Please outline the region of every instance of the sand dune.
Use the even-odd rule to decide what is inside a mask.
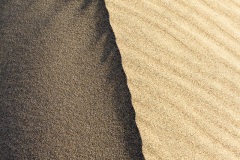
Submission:
[[[130,93],[127,86],[126,77],[122,67],[121,58],[109,20],[107,9],[103,0],[94,1],[86,0],[47,0],[43,1],[29,0],[15,0],[7,1],[0,1],[0,160],[95,160],[142,160],[142,142],[135,121],[135,113],[132,106]]]
[[[191,1],[183,0],[124,0],[120,1],[112,0],[107,0],[107,7],[110,13],[110,21],[115,33],[122,56],[123,60],[123,66],[127,75],[129,85],[133,100],[133,104],[136,111],[137,121],[143,141],[143,151],[147,160],[155,160],[194,159],[198,160],[218,159],[235,160],[240,159],[240,54],[240,2],[236,0],[195,0]]]

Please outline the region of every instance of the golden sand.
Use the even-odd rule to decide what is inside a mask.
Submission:
[[[128,84],[130,88],[137,117],[137,122],[143,141],[143,151],[147,160],[173,160],[177,159],[192,160],[216,160],[221,159],[232,160],[236,160],[240,159],[240,43],[240,2],[236,0],[157,0],[107,0],[107,7],[110,13],[110,21],[116,36],[118,45],[123,59],[123,65],[128,78]]]

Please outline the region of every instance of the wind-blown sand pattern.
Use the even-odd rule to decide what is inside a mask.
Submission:
[[[123,66],[126,72],[136,114],[137,123],[143,140],[143,152],[147,160],[172,160],[176,159],[197,160],[219,159],[234,160],[240,160],[240,22],[240,1],[234,0],[195,0],[191,1],[185,0],[107,0],[107,7],[110,13],[110,21],[116,36],[118,45],[123,59]]]

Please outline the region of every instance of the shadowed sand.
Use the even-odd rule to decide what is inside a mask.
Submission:
[[[147,160],[240,160],[240,22],[240,0],[106,0],[106,4],[110,14],[110,21],[116,36],[117,43],[121,51],[123,66],[127,76],[129,88],[131,92],[133,105],[136,112],[136,120],[141,136],[143,143],[143,154]]]
[[[121,64],[121,59],[109,21],[108,13],[103,0],[92,1],[62,0],[47,0],[43,1],[29,0],[2,0],[0,4],[0,52],[1,56],[0,91],[0,159],[120,159],[143,159],[141,147],[142,143],[135,121],[135,113],[131,103],[131,96],[127,86],[126,77]]]

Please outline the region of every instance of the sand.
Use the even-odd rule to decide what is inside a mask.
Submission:
[[[126,73],[136,115],[137,122],[143,142],[143,152],[147,160],[173,160],[177,159],[192,160],[240,160],[240,154],[240,43],[240,2],[236,0],[144,0],[106,0],[107,6],[110,13],[110,21],[117,39],[117,43],[120,49],[123,61],[123,67]]]
[[[28,0],[15,0],[7,1],[0,1],[0,83],[0,160],[9,160],[44,159],[63,160],[114,159],[124,160],[136,159],[143,160],[141,140],[135,121],[135,113],[133,109],[125,74],[122,67],[121,58],[109,21],[108,14],[103,0],[92,1],[84,0],[48,0],[42,1]]]

